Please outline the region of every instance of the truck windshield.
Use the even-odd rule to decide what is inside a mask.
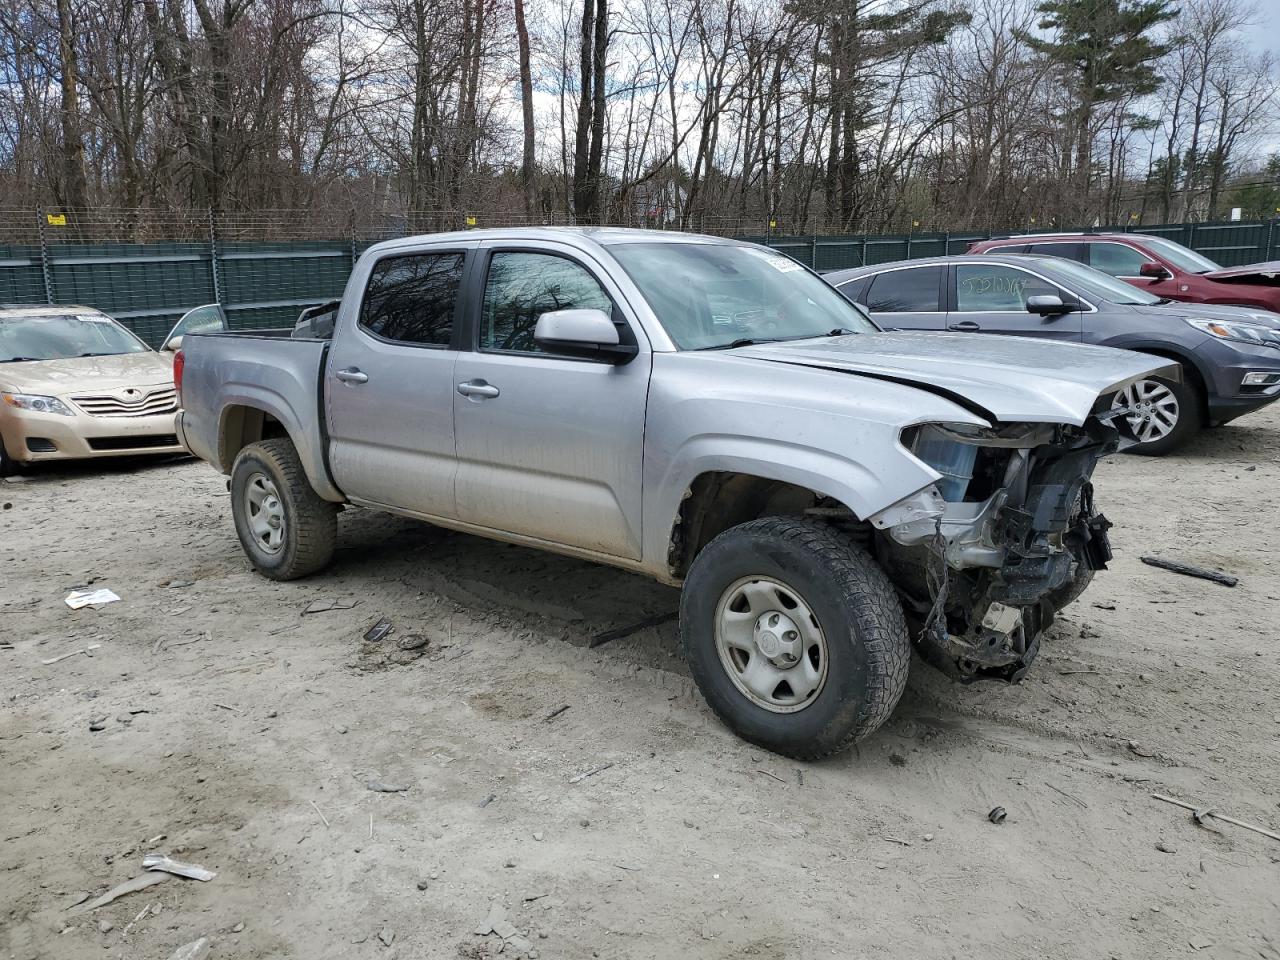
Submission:
[[[149,347],[103,314],[85,314],[8,316],[0,317],[0,362],[57,360],[89,356],[114,355],[149,351]]]
[[[811,338],[835,334],[874,332],[877,328],[841,295],[795,261],[779,253],[755,246],[688,242],[643,242],[614,244],[609,249],[639,289],[679,350],[714,349],[755,342]]]

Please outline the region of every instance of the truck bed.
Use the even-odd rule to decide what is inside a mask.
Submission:
[[[193,334],[183,339],[182,350],[185,362],[177,427],[180,439],[190,452],[230,474],[235,453],[219,449],[222,421],[241,415],[241,406],[264,411],[281,424],[294,443],[310,481],[320,496],[340,502],[344,497],[334,486],[328,470],[322,379],[329,346],[328,340],[295,338],[288,329],[273,329]],[[248,422],[247,429],[254,430],[256,425]]]

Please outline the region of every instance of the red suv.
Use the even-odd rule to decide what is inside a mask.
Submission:
[[[1061,257],[1084,263],[1156,296],[1179,301],[1242,306],[1280,313],[1280,261],[1224,268],[1198,253],[1165,238],[1141,234],[1103,234],[1099,233],[1016,236],[979,241],[970,246],[969,253],[1022,253]]]

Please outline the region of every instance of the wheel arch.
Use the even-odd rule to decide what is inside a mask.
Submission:
[[[288,408],[276,403],[270,395],[258,396],[239,396],[229,399],[220,409],[217,436],[218,468],[229,475],[239,452],[252,443],[271,438],[287,438],[293,445],[306,475],[313,488],[325,500],[340,502],[345,499],[330,479],[326,461],[325,448],[328,439],[316,427],[309,433]]]
[[[694,559],[717,535],[737,525],[766,517],[789,517],[822,516],[855,528],[864,524],[848,504],[809,485],[762,472],[712,469],[701,472],[686,487],[676,516],[670,528],[667,557],[668,572],[674,581],[683,579]]]
[[[1203,368],[1201,361],[1190,351],[1163,343],[1112,341],[1103,345],[1141,352],[1177,362],[1186,372],[1187,383],[1196,390],[1202,420],[1207,423],[1209,386],[1212,382],[1212,375]]]

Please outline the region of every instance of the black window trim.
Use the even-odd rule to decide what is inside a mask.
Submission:
[[[607,358],[583,357],[545,351],[533,351],[484,348],[480,342],[483,323],[484,296],[494,255],[500,253],[526,253],[557,257],[571,262],[587,272],[610,300],[612,307],[610,318],[619,332],[620,343],[627,345],[638,345],[633,326],[615,297],[601,280],[598,271],[574,253],[565,250],[519,244],[499,244],[480,249],[468,302],[472,308],[468,311],[469,321],[462,350],[484,355],[528,357],[610,366],[617,365]]]
[[[465,318],[465,309],[468,298],[469,281],[475,254],[474,248],[443,245],[439,247],[430,247],[390,250],[373,262],[369,269],[357,308],[353,326],[361,334],[382,344],[399,347],[460,352]],[[375,273],[382,262],[392,259],[458,254],[463,255],[462,270],[455,301],[449,344],[406,341],[388,338],[374,332],[363,325],[361,318],[364,305]]]

